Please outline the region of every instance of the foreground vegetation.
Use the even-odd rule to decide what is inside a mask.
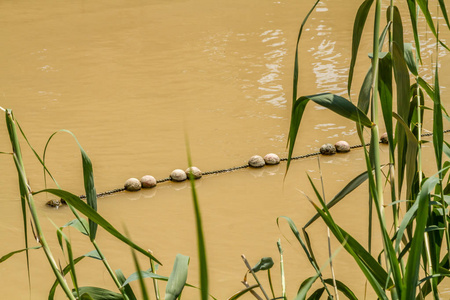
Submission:
[[[300,231],[289,217],[280,217],[277,222],[287,221],[292,231],[311,263],[313,276],[303,280],[295,299],[318,299],[323,296],[331,299],[343,296],[352,299],[358,299],[345,283],[334,277],[324,279],[321,267],[337,258],[330,252],[328,262],[317,262],[307,231],[308,226],[320,219],[327,225],[330,233],[353,258],[375,294],[381,299],[424,299],[427,295],[439,300],[439,286],[445,277],[450,275],[450,243],[448,210],[450,191],[449,162],[445,159],[450,156],[450,147],[444,140],[444,118],[448,117],[441,103],[439,87],[438,56],[436,58],[433,83],[426,82],[421,75],[421,50],[418,29],[419,15],[423,15],[429,29],[436,39],[436,54],[440,47],[447,47],[439,38],[439,24],[435,24],[426,0],[407,0],[407,6],[415,44],[404,43],[403,23],[399,9],[392,2],[386,7],[387,24],[381,29],[382,4],[380,0],[364,0],[355,17],[348,85],[348,98],[328,93],[297,97],[301,88],[298,78],[300,63],[298,51],[304,26],[320,0],[317,0],[302,23],[298,36],[293,81],[293,101],[288,144],[289,148],[288,169],[307,104],[312,101],[354,122],[362,144],[371,143],[364,150],[366,171],[350,181],[332,200],[326,202],[324,196],[324,182],[318,189],[310,179],[317,200],[309,200],[318,212]],[[177,255],[170,277],[156,275],[158,259],[128,238],[97,213],[97,202],[91,161],[81,146],[86,204],[78,196],[61,189],[46,189],[33,193],[28,185],[19,142],[19,132],[27,140],[11,110],[4,110],[12,148],[7,154],[14,160],[19,182],[25,239],[25,248],[0,257],[1,262],[20,252],[25,252],[28,261],[28,251],[42,249],[57,279],[49,291],[49,299],[53,299],[59,286],[69,299],[138,299],[129,283],[137,280],[144,299],[149,299],[151,293],[160,300],[158,281],[167,281],[165,299],[178,299],[185,286],[191,286],[186,283],[189,257]],[[63,267],[58,266],[52,253],[59,249],[50,249],[42,230],[32,195],[46,192],[52,194],[66,201],[76,219],[56,229],[61,250],[65,254],[67,265]],[[362,244],[334,221],[331,210],[334,205],[342,204],[364,182],[368,182],[367,201],[369,212],[368,245]],[[248,272],[243,279],[246,288],[229,298],[234,300],[249,292],[257,299],[286,299],[283,266],[283,252],[279,241],[282,295],[275,295],[270,271],[274,263],[272,258],[264,258],[253,268],[243,256]],[[132,248],[136,272],[127,278],[121,271],[112,269],[96,241],[98,226]],[[374,11],[373,49],[366,77],[355,101],[351,102],[353,72],[366,19],[370,11]],[[98,287],[79,287],[76,273],[76,264],[85,258],[101,260],[117,287],[117,291],[111,291]],[[192,197],[196,220],[200,269],[200,283],[201,299],[209,299],[207,260],[200,212],[193,178],[191,178]],[[424,174],[422,166],[423,122],[425,116],[432,116],[434,158],[437,174]],[[64,227],[74,227],[87,237],[95,250],[77,258],[73,257],[71,242],[64,233]],[[379,133],[381,128],[386,131],[389,144],[389,163],[382,164],[379,148]],[[382,252],[375,253],[372,246],[375,242],[372,233],[375,229],[381,233]],[[136,258],[136,252],[148,257],[150,269],[142,271]],[[265,289],[260,283],[257,273],[266,271],[269,279],[269,287]],[[38,246],[28,246],[29,225],[28,216],[32,219],[32,232]],[[33,150],[48,176],[57,184],[56,180],[45,166],[45,150],[42,158]],[[444,0],[439,0],[440,10],[448,27],[449,23]],[[154,291],[150,293],[143,282],[145,278],[152,278]],[[256,283],[251,285],[246,281],[250,273]],[[387,214],[392,215],[393,224],[387,224]],[[312,291],[315,281],[321,285]],[[70,287],[65,277],[70,278]]]

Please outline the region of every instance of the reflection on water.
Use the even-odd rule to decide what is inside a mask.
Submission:
[[[287,52],[285,46],[286,38],[283,37],[283,31],[279,28],[274,30],[267,30],[260,34],[263,43],[268,51],[264,55],[266,71],[262,73],[262,77],[258,81],[260,90],[267,92],[266,94],[259,96],[259,100],[265,101],[279,107],[285,106],[286,101],[281,78],[284,75],[282,71],[283,63],[283,59]]]

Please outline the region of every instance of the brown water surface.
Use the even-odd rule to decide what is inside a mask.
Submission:
[[[273,152],[286,157],[286,144],[290,114],[294,52],[299,25],[314,1],[207,1],[203,0],[167,1],[66,1],[43,0],[35,3],[31,1],[1,1],[0,9],[0,106],[12,109],[34,148],[41,154],[49,136],[59,128],[73,131],[93,162],[96,187],[99,192],[121,187],[126,179],[150,174],[159,179],[167,177],[174,168],[187,168],[185,138],[187,133],[194,164],[204,171],[243,165],[251,155]],[[244,252],[252,265],[264,256],[272,256],[276,262],[273,273],[276,291],[280,292],[277,241],[282,238],[288,295],[292,298],[302,281],[315,273],[285,222],[277,228],[276,217],[285,215],[292,218],[300,229],[315,212],[301,191],[314,198],[306,174],[319,183],[320,175],[316,157],[293,162],[290,172],[284,181],[285,164],[259,169],[246,169],[224,174],[207,176],[197,182],[207,247],[211,294],[223,300],[243,287],[240,282],[246,272],[240,256]],[[198,266],[194,217],[189,184],[167,182],[154,189],[133,193],[125,192],[99,199],[99,212],[122,232],[126,228],[136,243],[152,250],[163,263],[158,273],[169,276],[176,253],[191,256],[189,282],[198,286]],[[353,21],[360,1],[325,1],[319,4],[305,28],[300,54],[300,95],[330,92],[345,96]],[[25,258],[21,253],[0,265],[1,299],[34,299],[45,299],[54,278],[42,252],[34,250],[31,254],[31,293],[28,289]],[[345,139],[351,144],[359,144],[354,125],[311,103],[307,110],[295,151],[296,155],[314,152],[323,144]],[[23,247],[23,228],[16,175],[12,159],[4,154],[1,158],[0,235],[0,255]],[[79,151],[72,137],[60,132],[50,144],[47,156],[48,167],[63,188],[78,194],[84,194]],[[364,170],[363,152],[355,149],[352,153],[320,158],[328,199]],[[365,244],[367,237],[367,197],[363,187],[333,210],[336,220]],[[43,205],[51,196],[37,195],[38,209],[47,237],[62,265],[67,264],[59,252],[53,222],[59,227],[74,218],[66,207],[56,210]],[[100,229],[98,243],[114,269],[121,268],[127,276],[134,272],[130,250]],[[114,285],[100,262],[86,259],[79,264],[79,285],[95,285],[114,289]],[[360,296],[364,294],[364,278],[343,250],[335,263],[336,275]],[[23,140],[25,162],[30,184],[35,191],[44,188],[42,169]],[[327,255],[326,229],[319,220],[309,230],[319,262],[325,263]],[[362,42],[354,83],[354,99],[368,67],[371,38],[369,33]],[[69,233],[77,257],[93,249],[90,242],[72,229]],[[431,35],[424,35],[424,75],[434,58]],[[0,126],[0,151],[10,151],[6,127]],[[443,100],[450,74],[447,68],[442,68],[441,79]],[[198,293],[187,288],[184,299],[197,299]],[[443,52],[440,63],[449,65],[448,57]],[[426,151],[431,159],[432,149],[429,145]],[[141,265],[148,267],[147,260],[141,259]],[[339,245],[333,240],[333,251]]]

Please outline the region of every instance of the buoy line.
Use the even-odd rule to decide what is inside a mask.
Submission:
[[[202,172],[197,168],[193,167],[184,171],[180,169],[174,170],[169,177],[164,178],[157,180],[151,175],[145,175],[139,180],[135,178],[131,178],[126,181],[124,187],[115,189],[109,191],[98,193],[96,197],[102,197],[125,191],[137,191],[143,188],[154,188],[157,184],[169,181],[181,182],[187,179],[190,172],[193,174],[195,179],[199,179],[203,176],[225,173],[251,167],[254,168],[260,168],[266,165],[274,165],[278,164],[282,161],[287,161],[289,158],[279,158],[277,154],[270,153],[263,157],[256,155],[252,156],[249,160],[247,164],[235,167],[225,169],[221,169],[212,171]],[[362,148],[364,146],[369,146],[371,143],[359,144],[351,146],[345,141],[338,141],[335,145],[329,144],[325,144],[320,147],[320,151],[298,156],[292,157],[291,160],[296,160],[319,155],[332,155],[338,152],[348,152],[352,149]],[[58,207],[66,202],[58,200],[50,200],[46,204],[53,207]],[[380,139],[379,143],[387,144],[387,138],[386,134],[383,134]],[[425,133],[420,136],[424,137],[433,135],[433,133]],[[86,199],[86,195],[80,195],[79,199]],[[450,129],[442,131],[447,134],[450,130]]]

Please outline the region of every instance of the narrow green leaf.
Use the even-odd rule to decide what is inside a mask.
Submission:
[[[114,271],[118,280],[121,285],[122,286],[124,287],[124,291],[129,300],[137,300],[137,299],[130,285],[127,285],[123,286],[123,285],[126,280],[126,279],[123,273],[120,269]]]
[[[360,174],[354,178],[339,192],[334,196],[332,200],[327,203],[327,209],[329,209],[338,203],[345,197],[367,180],[368,176],[367,171],[364,171],[364,172]],[[317,214],[312,218],[310,219],[303,228],[305,229],[313,223],[319,216],[321,215]]]
[[[188,256],[180,255],[182,254],[177,254],[174,264],[173,269],[170,275],[167,283],[166,290],[165,300],[175,300],[180,296],[183,289],[186,283],[188,270],[189,260],[190,260]]]
[[[405,294],[403,299],[415,299],[420,266],[420,258],[422,254],[422,250],[424,239],[424,233],[428,219],[429,201],[429,195],[439,181],[439,179],[435,177],[431,177],[424,183],[416,201],[418,202],[418,206],[416,220],[416,224],[413,238],[406,266],[406,271],[404,279],[404,285],[410,287],[405,290]]]
[[[79,262],[86,257],[88,257],[96,259],[101,260],[101,259],[96,250],[94,250],[90,252],[73,260],[73,264],[75,265]],[[53,300],[57,288],[59,284],[58,280],[55,280],[55,281],[50,290],[49,293],[48,299],[51,300]],[[68,265],[62,270],[62,274],[65,275],[70,271],[71,267],[72,266]]]
[[[443,0],[438,0],[440,8],[446,22],[448,28],[450,28],[450,24],[446,8],[445,1]]]
[[[248,292],[260,286],[256,284],[251,286],[250,286],[236,293],[229,298],[227,299],[230,300],[235,300],[239,298]]]
[[[305,25],[307,20],[317,5],[320,1],[321,0],[317,0],[305,17],[302,23],[298,34],[295,53],[294,71],[293,80],[293,104],[297,98],[298,82],[299,63],[298,54],[299,44],[300,40],[303,30],[304,25]]]
[[[74,228],[81,232],[81,233],[85,235],[89,235],[88,232],[88,223],[85,219],[77,220],[79,219],[75,219],[71,221],[70,221],[61,227],[61,229],[69,226]]]
[[[167,281],[168,281],[169,278],[168,277],[159,275],[151,272],[152,271],[146,270],[148,271],[139,271],[141,275],[138,274],[138,272],[136,272],[130,275],[125,282],[122,283],[122,286],[125,286],[134,281],[138,280],[140,275],[143,278],[153,278],[158,280]]]
[[[123,300],[123,298],[121,294],[104,289],[103,288],[86,286],[87,287],[81,287],[79,288],[81,296],[81,299],[106,300]],[[86,297],[89,296],[89,298],[84,298],[82,297]]]
[[[151,258],[161,265],[162,265],[155,257],[134,243],[119,232],[105,219],[94,210],[90,206],[85,203],[77,196],[69,192],[63,190],[55,189],[48,189],[42,190],[35,193],[38,194],[44,192],[48,192],[62,198],[76,209],[95,222],[102,227],[112,235],[136,250],[148,257]]]
[[[421,56],[420,41],[418,32],[417,23],[418,17],[416,11],[416,0],[407,0],[408,7],[409,11],[411,24],[413,29],[413,33],[415,44],[416,52],[418,56],[418,61],[422,62]]]
[[[95,186],[94,182],[93,169],[91,161],[74,134],[67,130],[63,129],[53,133],[49,138],[44,149],[43,160],[45,163],[45,154],[48,146],[50,142],[55,135],[60,132],[65,132],[70,134],[75,140],[78,146],[81,153],[82,158],[83,176],[85,190],[87,203],[93,210],[97,211],[97,198]],[[93,221],[89,219],[89,232],[91,240],[95,240],[96,233],[97,229],[97,224]]]
[[[197,239],[197,243],[200,272],[199,273],[200,280],[201,300],[208,300],[209,288],[208,269],[207,265],[206,248],[203,230],[202,220],[201,215],[200,208],[195,185],[195,179],[193,174],[188,174],[189,178],[191,187],[192,197],[193,204],[196,222]],[[190,150],[188,139],[186,134],[186,145],[189,169],[191,169],[192,165]]]
[[[36,247],[32,247],[18,250],[14,251],[11,252],[5,255],[0,258],[0,263],[4,262],[12,256],[19,253],[29,250],[39,249],[43,246],[34,246]]]
[[[415,58],[413,53],[412,44],[410,43],[405,43],[404,46],[404,55],[405,61],[409,69],[413,75],[418,76],[418,72]]]
[[[342,292],[348,299],[353,300],[358,300],[358,299],[348,286],[347,286],[342,282],[338,280],[336,280],[336,285],[338,290]],[[333,286],[334,284],[333,279],[326,279],[325,282],[330,285]]]
[[[352,53],[350,65],[349,69],[348,84],[348,95],[350,96],[351,87],[352,83],[354,68],[355,65],[362,34],[366,21],[368,14],[373,3],[373,0],[365,0],[360,6],[358,10],[355,18],[353,27],[352,44]]]
[[[294,146],[301,121],[307,103],[311,100],[317,104],[321,105],[346,118],[364,126],[371,127],[373,124],[363,111],[358,108],[351,102],[340,96],[328,93],[322,93],[314,95],[300,97],[294,104],[292,112],[290,128],[288,140],[289,145],[289,149],[287,165],[287,170],[288,170],[292,156]]]

